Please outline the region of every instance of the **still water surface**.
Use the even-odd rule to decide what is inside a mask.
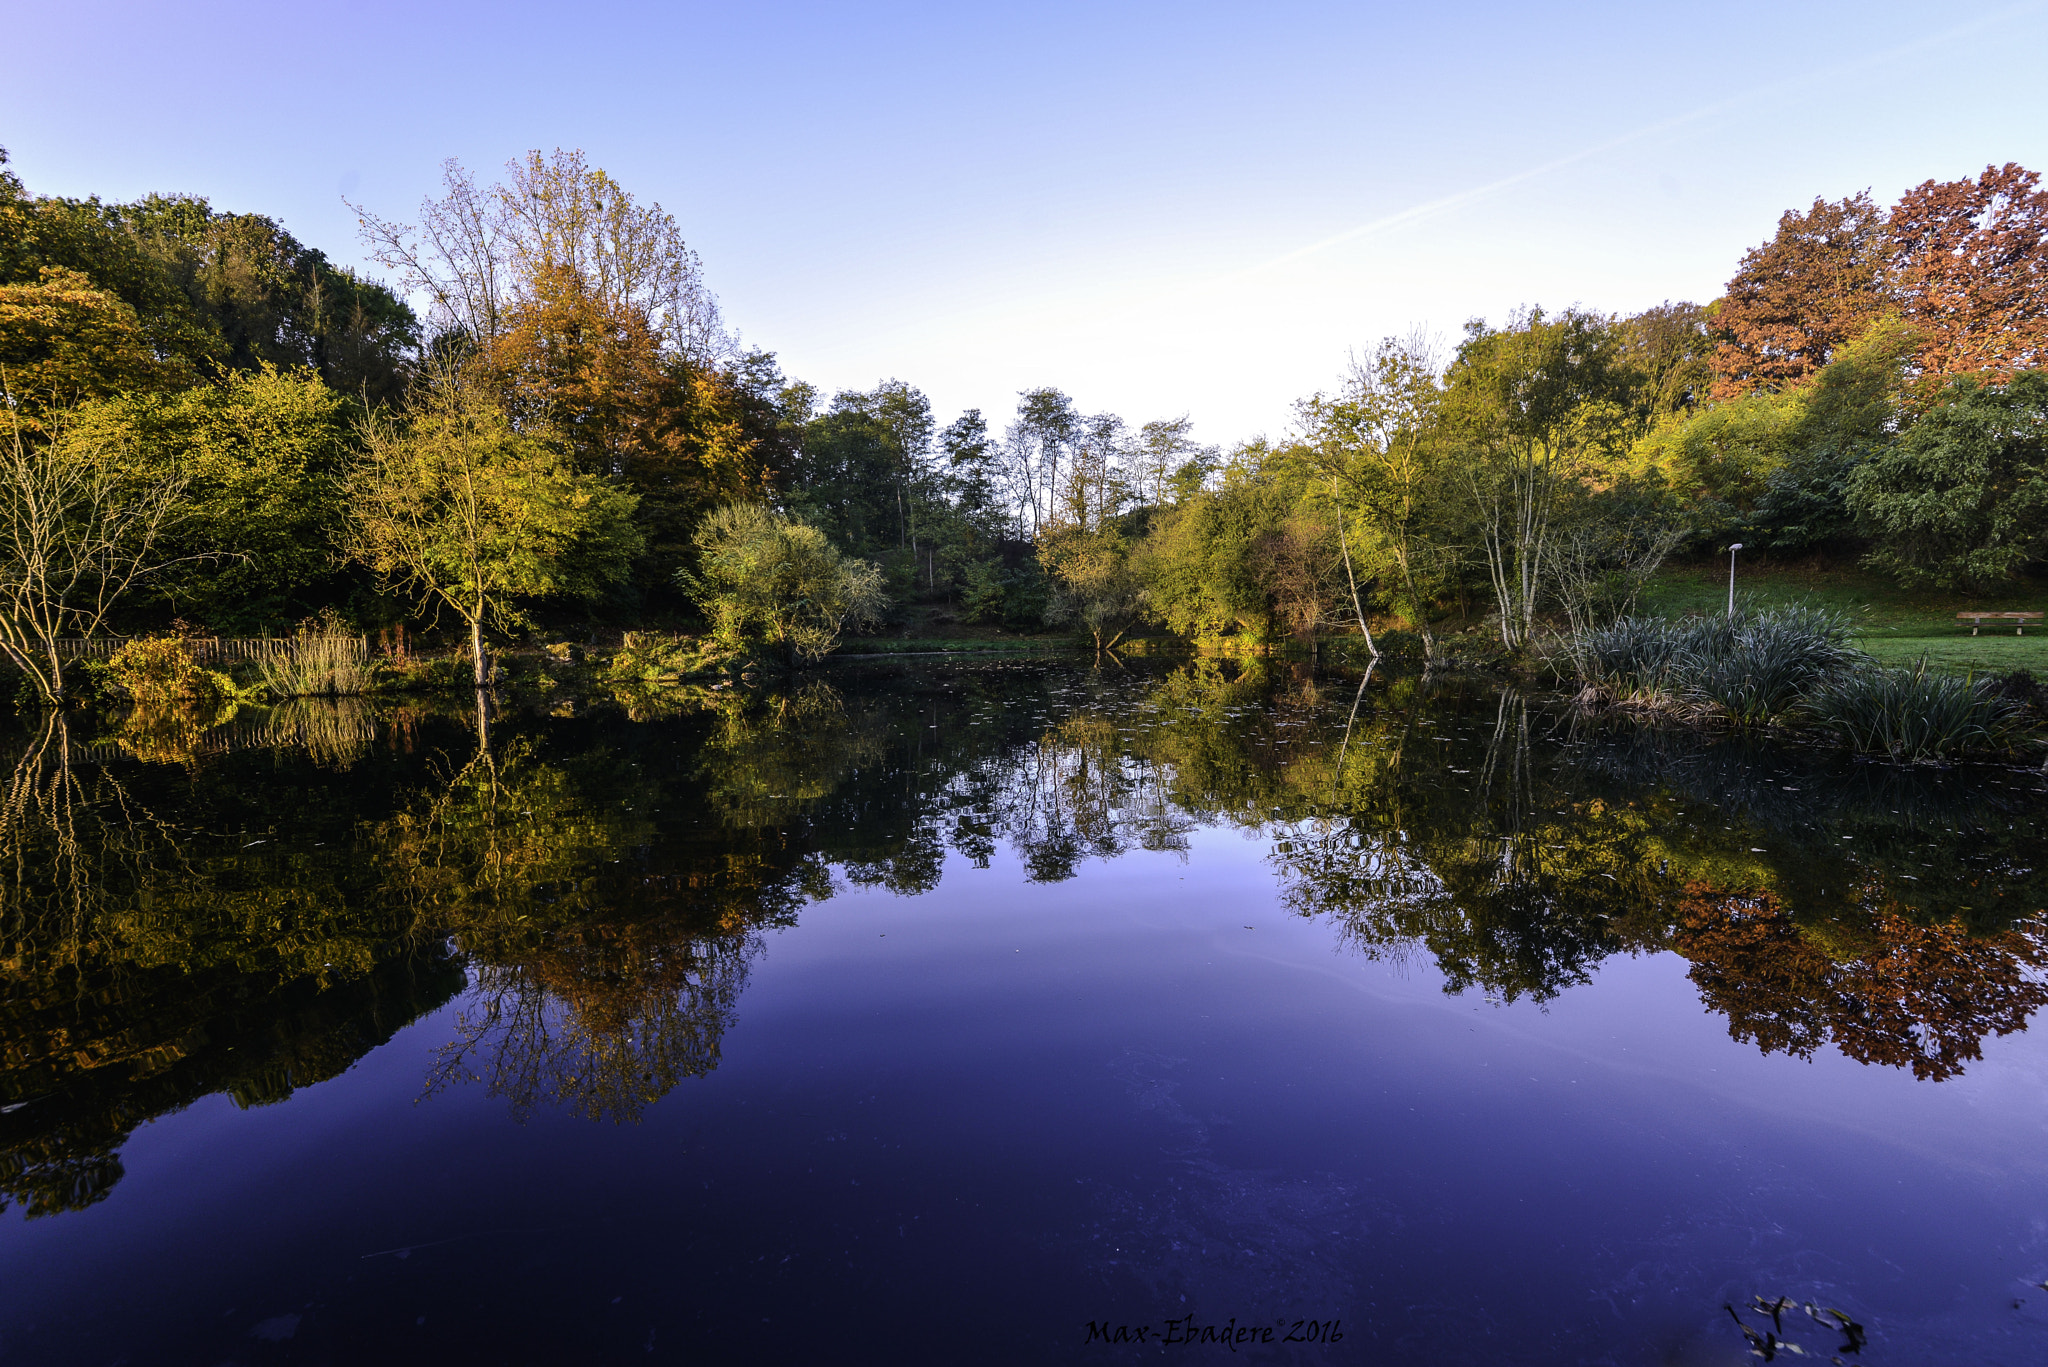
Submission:
[[[1753,1295],[1837,1307],[1864,1329],[1868,1364],[2048,1361],[2048,1048],[2025,1027],[2048,995],[2043,779],[2003,767],[1911,774],[1791,749],[1576,725],[1558,705],[1483,685],[1326,677],[1257,663],[1114,668],[928,662],[840,668],[799,692],[711,690],[505,708],[483,747],[462,711],[327,703],[122,729],[24,722],[8,742],[0,961],[0,1363],[905,1362],[1744,1363]],[[1791,1310],[1782,1333],[1824,1361],[1845,1338]]]

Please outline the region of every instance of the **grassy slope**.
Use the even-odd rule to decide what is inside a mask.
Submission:
[[[1967,595],[1934,590],[1910,590],[1863,570],[1820,562],[1767,566],[1737,565],[1737,595],[1761,607],[1802,601],[1849,612],[1859,624],[1859,645],[1885,664],[1910,664],[1924,657],[1935,667],[1962,672],[2005,672],[2021,668],[2048,676],[2048,621],[2029,625],[2025,636],[2014,636],[2012,626],[1986,624],[1977,638],[1954,615],[1960,610],[2048,610],[2048,586],[2021,583],[1989,594]],[[1669,568],[1645,589],[1641,610],[1664,615],[1726,611],[1727,571],[1725,559],[1717,564]]]

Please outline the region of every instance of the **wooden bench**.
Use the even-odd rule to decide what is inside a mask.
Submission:
[[[2013,620],[2016,624],[2016,635],[2023,635],[2025,621],[2040,621],[2043,617],[2043,612],[2008,611],[2010,612],[1958,612],[1957,616],[1958,620],[1969,620],[1972,624],[1972,635],[1976,637],[1980,625],[1985,620]]]

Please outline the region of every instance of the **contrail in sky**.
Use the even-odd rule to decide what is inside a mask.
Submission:
[[[1885,63],[2042,8],[2043,0],[2027,0],[1953,27],[1870,55],[1762,86],[1631,131],[1474,188],[1418,204],[1305,245],[1234,273],[1241,277],[1260,273],[1354,240],[1368,237],[1475,202],[1501,191],[1635,142],[1649,139],[1732,110],[1765,97],[1782,94],[1813,83]]]
[[[866,334],[870,344],[879,336],[913,337],[993,316],[1013,324],[1018,318],[1057,313],[1086,316],[1086,327],[1097,334],[1155,312],[1161,304],[1251,281],[1274,270],[1352,242],[1363,240],[1470,206],[1512,188],[1627,147],[1831,80],[1882,65],[2048,8],[2048,0],[2022,0],[1944,29],[1858,57],[1809,69],[1797,75],[1770,82],[1636,128],[1488,182],[1404,208],[1250,264],[1220,267],[1204,277],[1136,285],[1118,300],[1092,299],[1090,306],[1076,308],[1072,301],[1042,302],[1034,306],[991,304],[979,309],[955,308],[906,320],[895,326]]]

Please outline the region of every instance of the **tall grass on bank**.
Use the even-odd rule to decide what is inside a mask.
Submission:
[[[376,677],[364,639],[354,636],[303,634],[284,642],[255,662],[264,687],[275,696],[285,698],[317,696],[353,696],[371,691]]]
[[[1814,688],[1805,708],[1814,725],[1860,752],[1885,755],[1898,762],[1939,762],[1965,753],[2016,749],[2032,728],[2023,705],[2002,695],[1996,682],[1929,672],[1924,661],[1914,669],[1868,669],[1845,673]]]
[[[1618,705],[1695,720],[1727,721],[1749,730],[1783,724],[1812,728],[1858,751],[1904,763],[1938,763],[1964,754],[2012,751],[2030,742],[2035,720],[2021,696],[2033,697],[2031,680],[2020,689],[1933,672],[1923,660],[1917,669],[1881,668],[1851,645],[1846,615],[1805,605],[1748,613],[1674,620],[1629,617],[1573,636],[1562,644],[1582,686],[1580,701],[1589,706]]]
[[[1809,689],[1867,659],[1849,643],[1850,621],[1845,615],[1802,605],[1735,619],[1703,619],[1684,658],[1686,678],[1682,687],[1689,702],[1714,709],[1740,727],[1765,727],[1775,722],[1798,706]]]
[[[1564,646],[1582,685],[1606,699],[1644,707],[1720,717],[1744,727],[1766,727],[1791,712],[1813,686],[1867,659],[1850,644],[1848,617],[1814,607],[1796,606],[1742,614],[1670,620],[1630,617],[1572,636]]]

